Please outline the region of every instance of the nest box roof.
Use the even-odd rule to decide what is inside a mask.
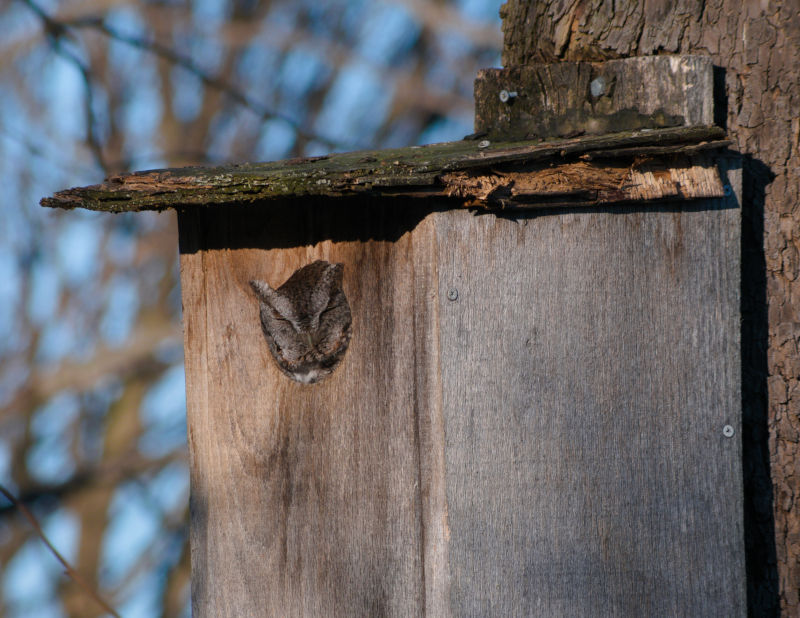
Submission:
[[[520,207],[605,204],[619,202],[711,198],[723,196],[724,188],[710,151],[728,146],[723,129],[715,126],[685,127],[635,130],[603,135],[586,135],[550,141],[491,142],[480,136],[455,142],[384,150],[343,153],[265,163],[234,164],[217,167],[192,167],[136,172],[111,176],[101,184],[65,190],[41,201],[43,206],[71,209],[77,207],[110,212],[197,208],[205,205],[255,203],[266,206],[288,199],[312,196],[347,197],[362,195],[444,199],[455,206]]]

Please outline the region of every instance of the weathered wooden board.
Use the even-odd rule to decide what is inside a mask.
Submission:
[[[475,130],[488,132],[492,136],[500,139],[512,136],[517,139],[599,134],[648,128],[653,129],[713,123],[713,65],[710,57],[697,55],[660,55],[610,60],[603,62],[562,62],[480,70],[475,81],[475,97],[476,105]]]
[[[446,176],[453,172],[492,174],[499,169],[512,169],[533,174],[546,170],[550,175],[580,159],[588,167],[593,166],[585,161],[605,160],[605,165],[594,165],[594,175],[572,175],[572,193],[597,191],[597,180],[612,163],[630,170],[645,162],[683,170],[679,188],[684,199],[720,196],[703,194],[709,169],[706,163],[700,171],[696,169],[698,162],[674,155],[694,155],[701,151],[720,149],[728,145],[723,128],[708,125],[571,137],[567,139],[500,142],[478,139],[376,151],[355,152],[277,162],[238,164],[207,168],[195,167],[143,171],[113,176],[101,184],[64,190],[40,201],[43,206],[63,208],[79,207],[109,212],[197,208],[204,208],[210,204],[233,204],[286,205],[286,198],[374,196],[403,196],[425,200],[445,196],[453,197],[450,207],[461,205]],[[622,189],[594,201],[621,201],[644,198],[623,188],[630,184],[611,174]],[[647,194],[647,199],[671,198],[672,193],[662,191],[657,183]],[[584,177],[594,181],[584,185]],[[484,206],[496,206],[489,201]]]
[[[589,206],[601,206],[621,202],[634,202],[641,203],[670,199],[688,200],[721,196],[725,193],[713,156],[686,157],[682,156],[653,161],[641,156],[639,161],[616,162],[580,160],[571,163],[530,165],[521,170],[462,171],[444,174],[442,178],[448,196],[459,196],[466,205],[477,207],[546,208],[556,203],[572,207]]]
[[[192,474],[191,531],[194,616],[382,616],[434,614],[447,600],[425,590],[446,566],[443,486],[430,483],[428,469],[443,469],[441,425],[419,415],[436,409],[440,390],[437,369],[436,306],[435,263],[430,263],[433,234],[430,221],[408,231],[423,218],[413,212],[364,204],[359,207],[306,206],[292,211],[216,208],[180,214],[181,266],[185,328],[188,418]],[[277,370],[262,336],[256,300],[247,282],[256,276],[277,285],[315,257],[345,263],[344,287],[353,312],[354,336],[342,365],[328,380],[309,387],[290,380]]]
[[[448,616],[743,615],[745,608],[741,503],[738,313],[739,213],[733,198],[643,211],[633,207],[579,212],[551,211],[527,218],[506,218],[397,203],[306,203],[291,210],[213,207],[179,213],[192,485],[193,607],[196,616]],[[291,381],[276,369],[260,331],[257,303],[247,283],[254,276],[279,285],[296,269],[318,258],[345,263],[344,287],[353,312],[354,335],[344,362],[328,380],[309,387]],[[722,435],[725,424],[735,429],[732,439]]]
[[[457,616],[743,616],[746,612],[740,459],[739,264],[739,212],[734,198],[696,210],[677,208],[656,212],[561,213],[524,220],[505,220],[454,212],[437,215],[439,297],[456,287],[459,300],[441,303],[440,330],[452,610]],[[732,438],[723,435],[726,424],[735,430]]]

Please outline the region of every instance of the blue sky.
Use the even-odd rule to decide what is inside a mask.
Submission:
[[[58,212],[38,207],[38,200],[66,187],[98,183],[104,175],[82,143],[86,130],[83,77],[74,64],[53,53],[40,39],[38,21],[23,3],[12,2],[0,11],[0,29],[12,41],[39,41],[3,70],[20,76],[31,99],[8,87],[0,98],[0,173],[5,181],[0,202],[0,402],[3,407],[36,367],[55,367],[65,361],[90,358],[99,346],[110,349],[126,344],[160,273],[176,264],[160,264],[143,273],[135,261],[139,240],[159,226],[158,215],[102,215],[80,211]],[[376,145],[375,137],[390,117],[395,84],[392,71],[404,70],[422,31],[419,19],[404,2],[337,1],[316,3],[317,11],[335,5],[344,23],[352,23],[352,57],[334,70],[326,60],[333,47],[302,40],[285,55],[270,51],[269,44],[279,33],[291,34],[297,17],[291,6],[278,3],[259,45],[243,54],[236,69],[249,86],[248,95],[347,149],[456,140],[472,132],[472,113],[463,109],[416,127],[398,120]],[[158,616],[161,572],[145,571],[127,581],[128,569],[144,552],[155,551],[163,564],[177,560],[180,547],[167,522],[188,501],[188,469],[179,461],[167,464],[158,474],[117,487],[103,540],[101,580],[110,590],[123,583],[117,602],[125,618]],[[116,120],[124,128],[126,152],[137,170],[167,165],[157,134],[161,116],[170,111],[188,123],[200,113],[204,85],[184,68],[172,68],[169,79],[176,94],[165,109],[156,66],[143,51],[115,41],[110,46],[109,61],[128,86]],[[35,410],[30,427],[33,442],[25,460],[30,477],[41,483],[64,482],[77,468],[71,444],[88,396],[98,409],[97,424],[121,390],[112,377],[97,386],[89,395],[62,390]],[[184,374],[179,350],[164,350],[166,369],[143,398],[139,416],[144,431],[137,447],[142,456],[159,458],[186,447]],[[8,616],[64,616],[55,592],[61,568],[34,537],[3,568],[1,586]],[[210,160],[231,161],[236,136],[252,133],[254,159],[269,160],[288,157],[297,139],[291,124],[279,118],[265,119],[246,111],[217,118],[206,153]],[[227,19],[230,6],[226,0],[194,0],[195,30],[182,34],[182,52],[212,74],[220,68],[221,55],[215,31]],[[457,30],[444,28],[436,42],[437,62],[432,62],[424,79],[433,86],[444,89],[473,80],[474,75],[458,76],[461,59],[471,52],[471,42]],[[74,560],[80,537],[80,521],[65,507],[41,515],[46,534],[67,558]],[[499,0],[456,0],[452,6],[469,22],[499,26]],[[145,36],[149,28],[132,3],[109,11],[106,23],[125,33]],[[0,434],[0,478],[5,486],[16,489],[9,463],[12,432]],[[99,136],[108,131],[107,101],[99,88],[94,99]],[[309,93],[328,80],[330,84],[318,110],[308,108]],[[307,155],[324,154],[331,147],[311,140],[304,149]],[[79,42],[64,43],[78,58],[86,55]],[[81,436],[91,454],[92,429],[84,427]],[[313,23],[324,41],[325,19]],[[39,333],[33,344],[22,322]],[[53,12],[59,4],[51,0],[40,5]],[[499,53],[485,66],[499,66]],[[32,356],[24,352],[29,345],[36,346]]]

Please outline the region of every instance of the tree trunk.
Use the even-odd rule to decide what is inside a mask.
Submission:
[[[669,53],[710,55],[716,68],[716,122],[726,125],[735,147],[744,155],[743,180],[742,330],[745,518],[748,582],[748,603],[751,614],[772,615],[780,608],[785,615],[798,615],[800,584],[800,508],[795,500],[800,457],[800,360],[797,349],[800,338],[800,287],[798,251],[800,244],[800,158],[798,151],[800,92],[800,4],[796,1],[749,3],[727,0],[660,2],[620,2],[612,0],[510,0],[501,8],[504,36],[503,65],[508,66],[565,60],[594,60]]]

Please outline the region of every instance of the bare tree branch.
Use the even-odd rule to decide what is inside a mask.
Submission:
[[[316,133],[305,130],[294,120],[288,116],[272,109],[251,97],[222,78],[211,75],[191,59],[156,41],[125,34],[107,25],[100,18],[90,17],[62,23],[64,27],[81,28],[91,28],[102,33],[110,38],[153,54],[189,72],[199,79],[206,85],[223,93],[236,103],[258,115],[263,120],[274,118],[284,121],[291,126],[298,136],[307,140],[314,140],[332,148],[340,148],[349,146]]]
[[[96,169],[81,165],[75,161],[65,162],[61,157],[57,157],[54,153],[46,150],[16,130],[16,127],[2,126],[0,129],[0,135],[11,141],[15,142],[29,154],[33,156],[41,159],[58,168],[63,172],[72,175],[80,174],[87,175],[96,173]]]
[[[154,351],[166,345],[180,345],[180,333],[176,325],[168,322],[160,322],[141,325],[130,336],[126,345],[121,347],[99,347],[88,361],[65,361],[53,371],[47,371],[37,367],[35,372],[23,387],[0,412],[0,418],[7,417],[15,411],[33,406],[37,402],[44,401],[65,389],[78,392],[86,391],[92,388],[105,376],[113,375],[120,378],[151,369],[163,369],[162,364],[153,358]]]
[[[28,485],[20,494],[18,501],[28,504],[58,499],[90,487],[109,486],[114,486],[123,481],[153,470],[159,470],[169,463],[176,461],[186,461],[186,452],[182,450],[172,452],[162,457],[154,459],[145,458],[134,451],[109,463],[81,470],[62,483],[50,485]],[[0,518],[4,517],[13,509],[14,505],[0,505]]]
[[[106,611],[116,618],[120,618],[118,613],[105,601],[101,598],[99,594],[88,585],[82,577],[56,549],[45,535],[41,527],[36,519],[23,503],[21,502],[0,483],[0,493],[15,506],[28,521],[35,532],[44,543],[53,555],[65,569],[65,573],[74,581]]]
[[[47,13],[32,0],[22,0],[41,20],[46,34],[51,41],[54,51],[73,62],[81,72],[87,87],[87,114],[93,121],[88,123],[87,140],[97,159],[100,150],[94,132],[94,116],[91,106],[92,101],[90,75],[88,68],[73,54],[67,51],[59,44],[59,40],[76,29],[89,28],[99,32],[115,40],[150,53],[186,70],[195,76],[208,86],[223,93],[236,103],[256,114],[263,120],[274,118],[282,120],[291,126],[298,136],[304,139],[317,141],[331,148],[342,148],[351,146],[304,129],[294,120],[288,116],[272,109],[251,97],[222,78],[211,75],[190,58],[179,53],[171,48],[156,41],[125,34],[107,25],[98,17],[84,17],[66,21],[55,19]],[[106,166],[102,165],[105,172]]]
[[[94,98],[91,80],[91,72],[89,67],[75,54],[64,47],[62,39],[69,34],[69,27],[50,16],[32,0],[21,0],[40,18],[47,38],[51,47],[55,53],[74,65],[81,74],[84,86],[84,111],[86,126],[86,143],[98,166],[108,175],[110,171],[104,160],[102,146],[96,133],[97,125],[94,109]]]

